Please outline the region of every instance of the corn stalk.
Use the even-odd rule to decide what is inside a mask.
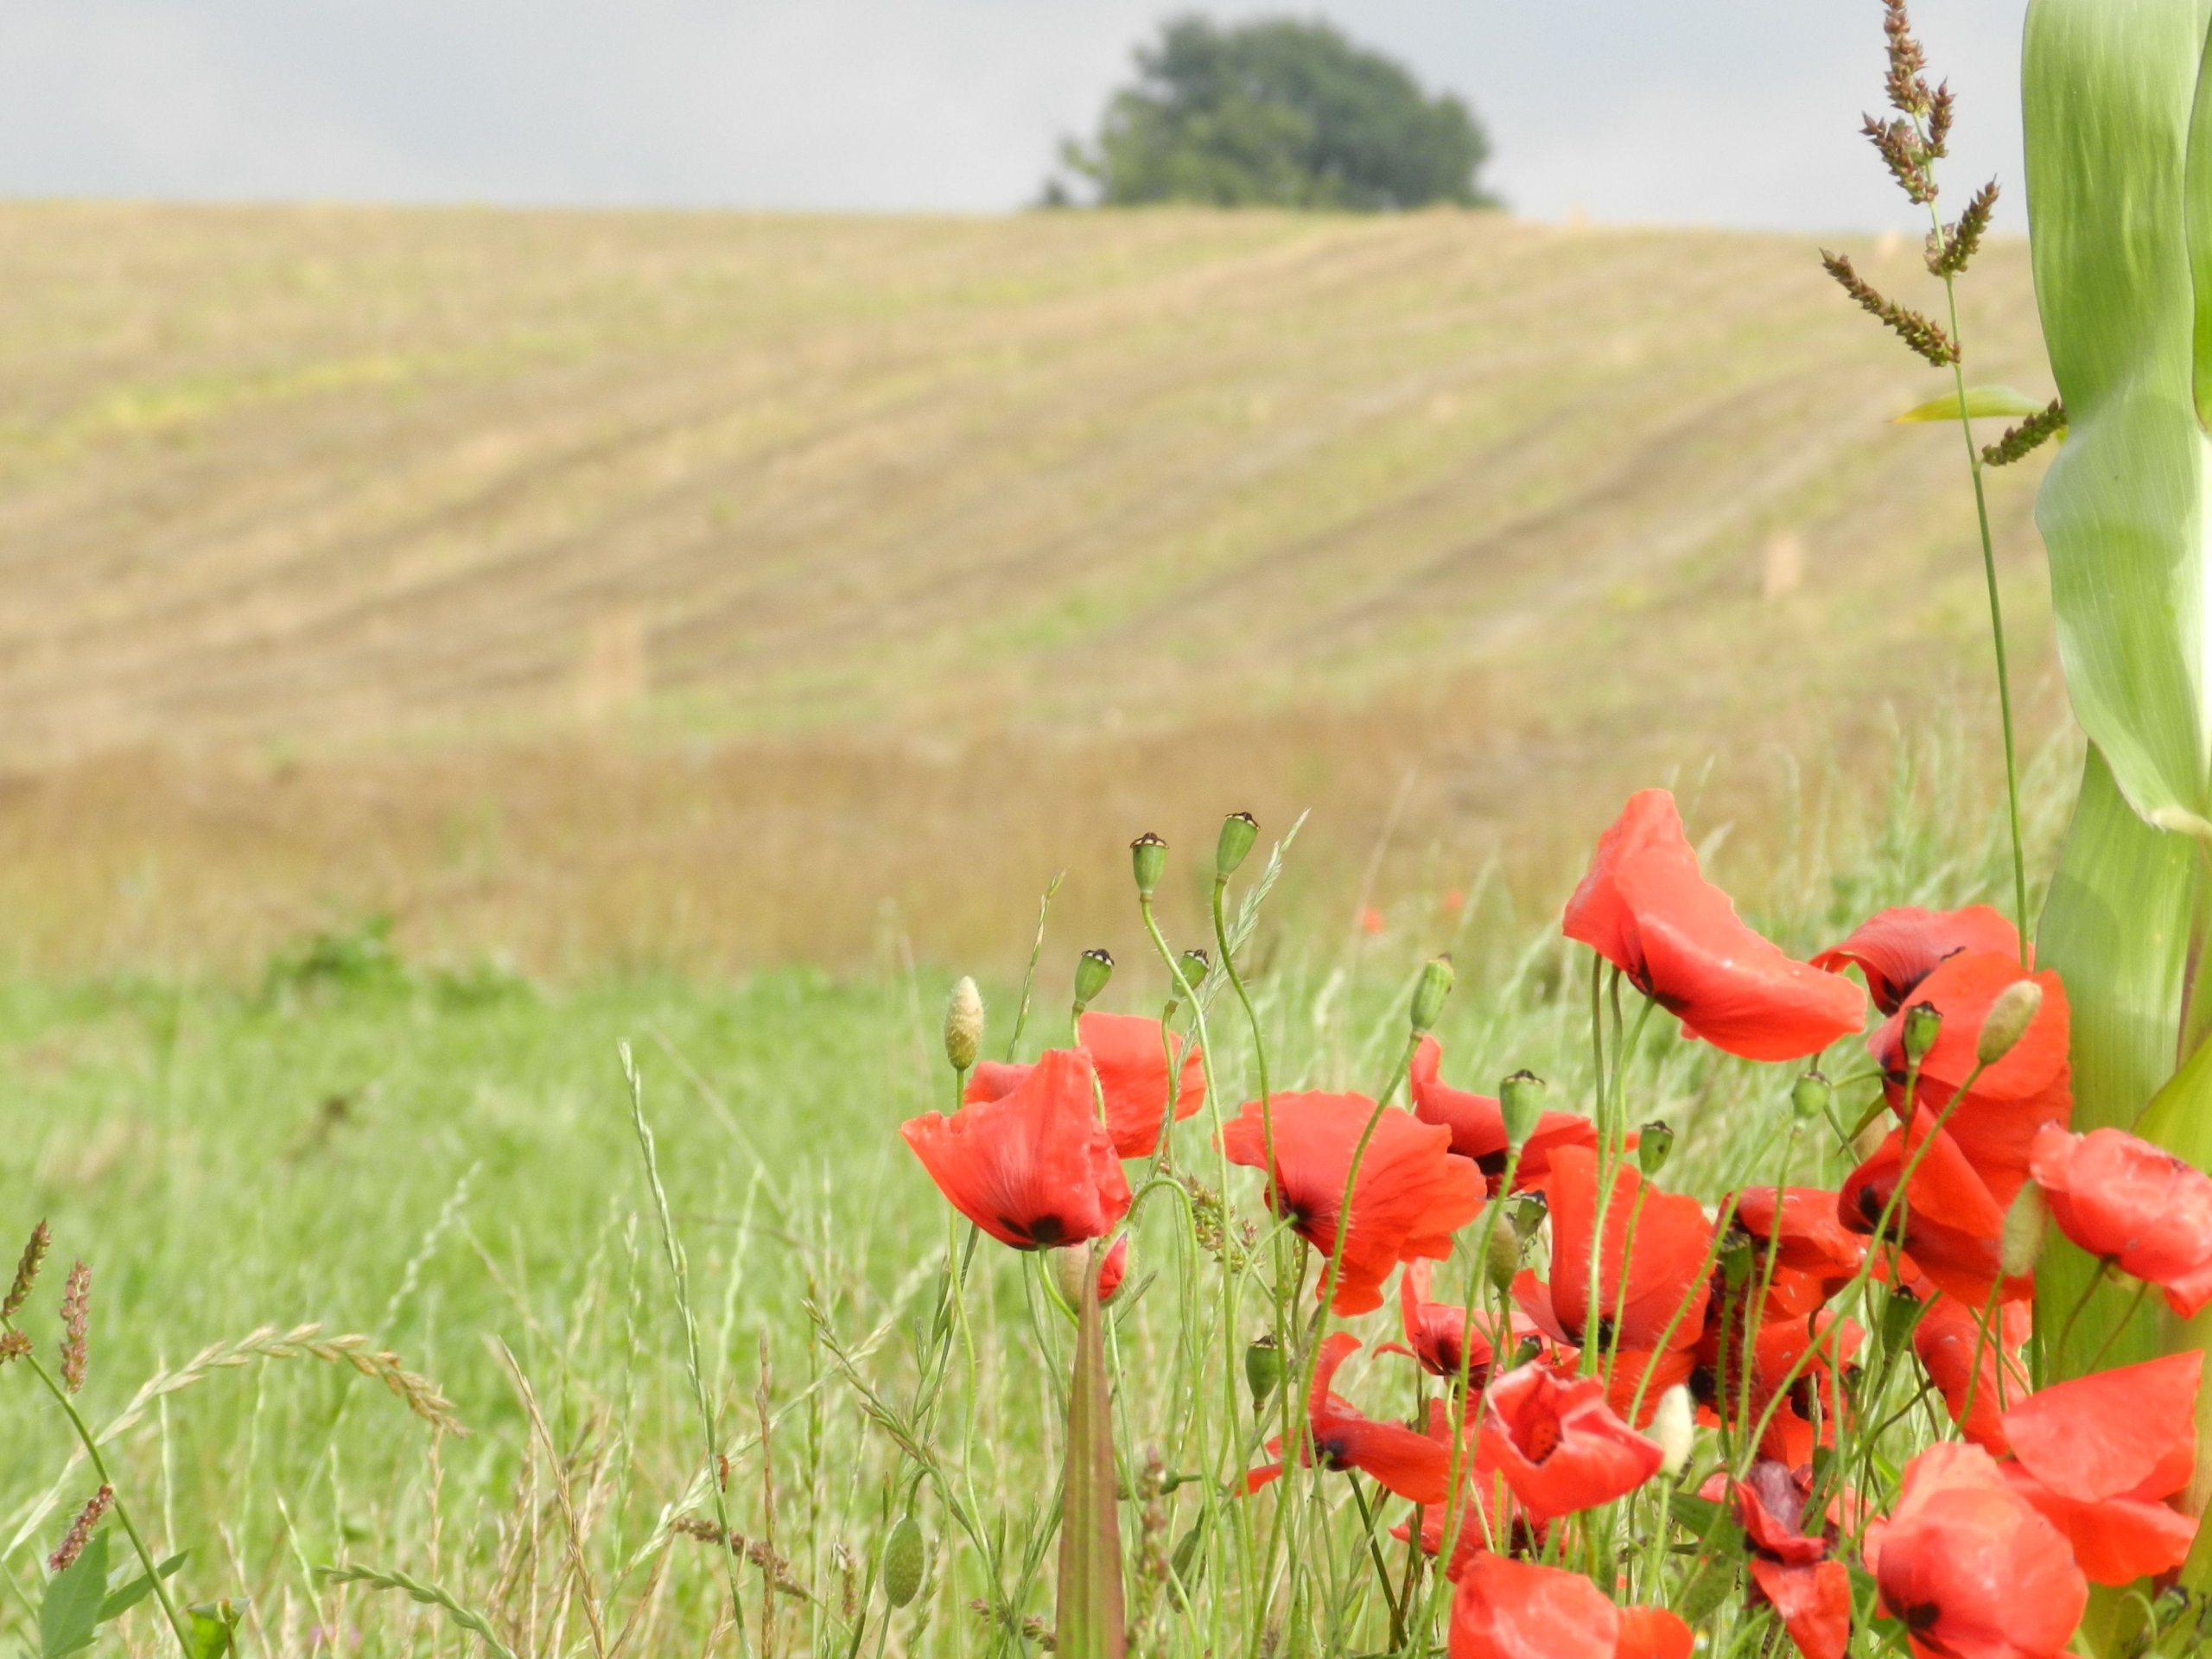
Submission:
[[[2212,915],[2212,0],[2031,0],[2023,60],[2027,184],[2037,296],[2069,433],[2043,484],[2036,515],[2049,552],[2059,643],[2074,710],[2091,744],[2075,818],[2037,936],[2041,963],[2062,972],[2072,1007],[2075,1128],[2131,1127],[2200,1166],[2212,1165],[2212,995],[2199,995],[2199,973]],[[2046,1380],[2174,1350],[2212,1345],[2212,1320],[2182,1326],[2151,1303],[2130,1318],[2128,1293],[2107,1284],[2076,1322],[2064,1351],[2044,1354]],[[2050,1330],[2089,1285],[2098,1264],[2054,1238],[2038,1270],[2038,1325]],[[2099,1653],[2116,1650],[2128,1615],[2114,1598],[2101,1598],[2085,1631]],[[2201,1463],[2195,1503],[2212,1494],[2212,1463]],[[2190,1562],[2192,1584],[2212,1579],[2212,1554]]]

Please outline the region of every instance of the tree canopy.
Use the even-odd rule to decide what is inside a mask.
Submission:
[[[1182,201],[1226,207],[1266,206],[1381,212],[1442,203],[1493,205],[1477,179],[1490,146],[1468,105],[1449,92],[1429,97],[1408,68],[1356,43],[1326,21],[1274,17],[1226,27],[1192,15],[1167,22],[1158,41],[1136,49],[1137,80],[1112,97],[1094,143],[1064,146],[1063,164],[1100,206]],[[1079,196],[1066,176],[1054,175],[1045,188],[1047,205],[1073,205]]]

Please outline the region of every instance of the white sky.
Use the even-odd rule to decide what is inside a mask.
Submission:
[[[1151,0],[5,0],[0,6],[0,194],[1000,211],[1033,198],[1062,135],[1090,130],[1135,43],[1182,6]],[[1810,228],[1914,223],[1855,127],[1881,96],[1880,6],[1873,0],[1294,0],[1289,5],[1214,0],[1214,15],[1318,11],[1471,100],[1494,140],[1490,185],[1531,215]],[[2012,226],[2020,223],[2018,54],[2023,0],[1919,0],[1913,10],[1934,68],[1961,92],[1961,130],[1947,183],[1955,200],[1991,172],[2004,179]]]

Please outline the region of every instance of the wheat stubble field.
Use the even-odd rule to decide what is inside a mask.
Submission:
[[[1955,433],[1885,422],[1937,389],[1826,283],[1806,238],[1548,226],[1463,213],[1372,219],[1175,212],[970,220],[46,204],[0,210],[0,892],[25,969],[253,968],[285,940],[382,911],[415,948],[454,956],[505,950],[536,972],[865,959],[891,925],[936,959],[1020,950],[1006,924],[1055,868],[1110,868],[1134,828],[1205,835],[1227,802],[1278,823],[1312,805],[1307,856],[1357,874],[1389,832],[1376,896],[1460,887],[1510,836],[1512,867],[1554,875],[1586,826],[1560,820],[1685,759],[1753,818],[1791,788],[1783,756],[1878,775],[1901,729],[1986,726],[1979,577]],[[1973,373],[2046,394],[2023,247],[1993,248],[1967,289]],[[2030,503],[2036,462],[1995,480],[1996,524],[2031,683],[2050,674]],[[1878,282],[1912,296],[1916,245],[1849,244]],[[1067,915],[1119,915],[1075,882]]]

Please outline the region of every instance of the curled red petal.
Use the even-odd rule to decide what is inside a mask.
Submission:
[[[1547,1520],[1611,1502],[1641,1484],[1656,1471],[1663,1457],[1661,1448],[1624,1421],[1606,1402],[1605,1383],[1595,1376],[1567,1382],[1541,1363],[1530,1363],[1493,1382],[1484,1397],[1481,1443],[1517,1497],[1534,1516]]]
[[[1884,910],[1865,922],[1840,944],[1810,958],[1814,966],[1839,974],[1849,964],[1859,967],[1874,1002],[1885,1015],[1894,1014],[1911,993],[1946,959],[1965,952],[1988,952],[2019,960],[2019,934],[2012,921],[1990,906],[1974,906],[1947,912],[1909,906]]]
[[[1650,1605],[1635,1605],[1618,1608],[1619,1626],[1615,1659],[1689,1659],[1694,1646],[1694,1635],[1690,1626],[1669,1609]]]
[[[2066,1538],[2082,1573],[2092,1582],[2119,1587],[2177,1569],[2185,1561],[2196,1533],[2196,1521],[2161,1503],[2124,1497],[2087,1502],[2051,1491],[2022,1466],[2006,1465],[2005,1474],[2015,1491]]]
[[[2002,1430],[2013,1454],[2033,1478],[2064,1498],[2086,1503],[2124,1496],[2153,1499],[2169,1497],[2187,1485],[2196,1464],[2196,1412],[2204,1359],[2202,1351],[2190,1351],[2058,1383],[2037,1391],[2003,1413]]]
[[[1123,1158],[1148,1157],[1156,1149],[1166,1113],[1170,1052],[1180,1056],[1173,1117],[1179,1121],[1193,1116],[1204,1103],[1203,1058],[1195,1045],[1185,1054],[1181,1036],[1165,1033],[1160,1020],[1093,1011],[1081,1015],[1077,1033],[1082,1048],[1093,1057],[1104,1100],[1108,1126]]]
[[[2067,1237],[2088,1253],[2116,1262],[2124,1270],[2164,1290],[2169,1305],[2182,1317],[2191,1317],[2212,1300],[2212,1178],[2146,1141],[2116,1128],[2101,1128],[2080,1136],[2052,1126],[2037,1135],[2030,1151],[2032,1172],[2046,1195],[2054,1222]]]
[[[1853,1609],[1849,1570],[1842,1561],[1828,1560],[1796,1564],[1755,1556],[1748,1563],[1750,1573],[1761,1596],[1774,1608],[1802,1659],[1846,1659],[1850,1640]]]
[[[1486,1553],[1472,1558],[1460,1573],[1453,1599],[1448,1652],[1451,1659],[1616,1659],[1620,1635],[1619,1611],[1590,1580],[1580,1574]]]
[[[1694,1199],[1651,1188],[1634,1166],[1623,1163],[1614,1169],[1599,1265],[1598,1319],[1590,1318],[1591,1256],[1597,1224],[1599,1161],[1596,1154],[1580,1147],[1562,1147],[1554,1154],[1546,1188],[1554,1233],[1549,1295],[1557,1319],[1579,1342],[1601,1333],[1624,1348],[1690,1347],[1697,1339],[1711,1295],[1707,1265],[1713,1226]]]

